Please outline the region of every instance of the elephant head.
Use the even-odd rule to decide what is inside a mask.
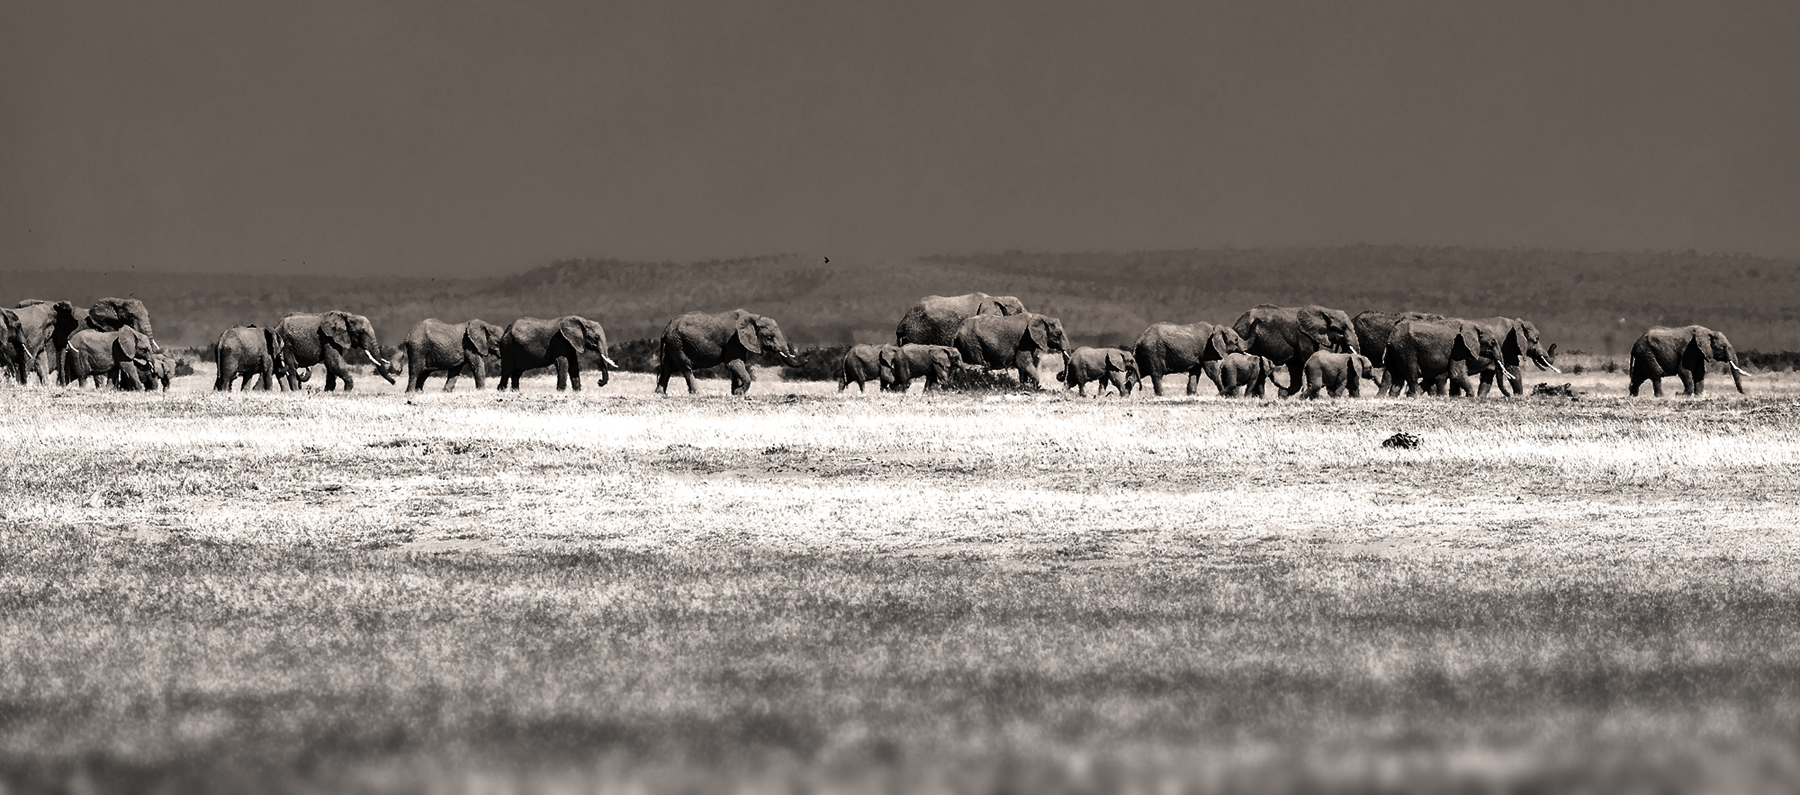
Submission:
[[[1124,376],[1124,386],[1123,395],[1131,395],[1137,390],[1142,378],[1134,356],[1129,352],[1121,351],[1117,359]]]
[[[792,367],[801,365],[798,357],[794,354],[778,324],[770,318],[739,310],[737,317],[736,339],[742,347],[752,355],[767,355],[775,357],[784,365]]]
[[[1543,347],[1538,329],[1531,321],[1522,319],[1513,319],[1509,325],[1502,342],[1503,361],[1507,364],[1517,366],[1528,360],[1542,370],[1560,373],[1553,363],[1556,345],[1552,344],[1547,350]]]
[[[90,307],[85,322],[88,327],[102,331],[112,331],[127,327],[131,327],[151,339],[151,344],[155,350],[160,351],[160,346],[154,342],[154,336],[147,308],[140,300],[109,297],[101,299]]]
[[[325,341],[345,353],[354,348],[361,348],[376,366],[376,372],[391,384],[395,383],[396,368],[378,355],[379,348],[372,325],[365,316],[334,310],[320,314],[320,334]]]
[[[1742,375],[1746,374],[1737,363],[1734,348],[1723,333],[1696,325],[1688,328],[1687,346],[1680,361],[1687,362],[1690,356],[1698,356],[1702,367],[1708,362],[1721,361],[1729,364],[1737,391],[1743,395]]]
[[[617,363],[608,356],[609,347],[603,327],[597,322],[578,316],[566,316],[558,319],[558,334],[562,336],[577,353],[584,350],[595,352],[600,363],[600,373],[595,384],[600,387],[606,386],[610,380],[610,371],[617,368]]]
[[[1065,350],[1066,336],[1060,319],[1033,314],[1027,323],[1025,338],[1030,341],[1030,346],[1020,345],[1021,348],[1029,347],[1039,352],[1059,352]]]
[[[498,355],[499,345],[504,334],[504,329],[481,320],[470,320],[465,325],[463,345],[478,356],[489,357]]]
[[[1245,352],[1246,348],[1242,337],[1232,328],[1223,324],[1214,326],[1208,337],[1200,358],[1202,362],[1213,360],[1222,360],[1232,353]]]
[[[1473,361],[1479,359],[1498,359],[1500,341],[1487,331],[1476,324],[1465,320],[1456,321],[1458,331],[1452,343],[1450,360]]]
[[[1296,314],[1301,333],[1311,339],[1317,350],[1345,353],[1356,353],[1356,338],[1354,328],[1346,312],[1315,306],[1300,307]]]

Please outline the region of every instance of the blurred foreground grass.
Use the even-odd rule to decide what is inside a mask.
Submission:
[[[1791,399],[1270,402],[1069,400],[1058,396],[670,399],[540,395],[153,396],[28,389],[0,392],[0,750],[0,780],[16,791],[1055,791],[1790,790],[1800,782],[1800,582],[1791,552],[1799,523],[1800,405]],[[1417,451],[1379,447],[1397,429],[1421,435]]]

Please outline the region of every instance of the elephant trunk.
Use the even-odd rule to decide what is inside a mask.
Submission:
[[[606,387],[610,380],[610,370],[617,366],[616,363],[603,353],[598,356],[599,366],[599,374],[596,380],[596,387]]]

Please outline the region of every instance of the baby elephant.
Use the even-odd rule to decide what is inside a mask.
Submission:
[[[1331,397],[1338,397],[1347,392],[1349,397],[1360,397],[1360,385],[1366,379],[1373,380],[1372,365],[1368,358],[1359,354],[1336,353],[1320,351],[1313,354],[1304,365],[1305,388],[1300,397],[1312,399],[1318,398],[1322,390]]]
[[[1133,354],[1116,348],[1102,348],[1083,347],[1070,351],[1064,351],[1064,370],[1056,377],[1065,383],[1065,388],[1077,388],[1079,394],[1085,396],[1085,384],[1091,381],[1097,382],[1096,396],[1102,394],[1109,382],[1121,396],[1129,396],[1140,382],[1140,375]]]
[[[1235,351],[1220,359],[1207,361],[1202,367],[1218,388],[1220,397],[1237,397],[1239,388],[1243,389],[1243,396],[1261,399],[1266,397],[1265,385],[1271,382],[1276,367],[1271,360],[1265,357]]]

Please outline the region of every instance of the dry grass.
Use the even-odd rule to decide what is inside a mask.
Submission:
[[[1196,791],[1628,785],[1673,775],[1688,789],[1800,782],[1800,577],[1791,555],[1800,521],[1800,404],[1791,373],[1758,376],[1751,396],[1625,400],[1618,376],[1594,373],[1582,400],[1281,402],[1006,395],[835,395],[835,385],[759,381],[751,397],[649,398],[650,379],[626,374],[604,389],[557,396],[543,380],[512,396],[463,389],[403,397],[365,378],[354,395],[210,394],[208,377],[183,378],[170,396],[7,389],[0,398],[0,765],[19,788],[167,781],[170,787],[588,791],[625,788],[930,790],[1187,788]],[[1415,451],[1379,447],[1400,429],[1425,439]]]

